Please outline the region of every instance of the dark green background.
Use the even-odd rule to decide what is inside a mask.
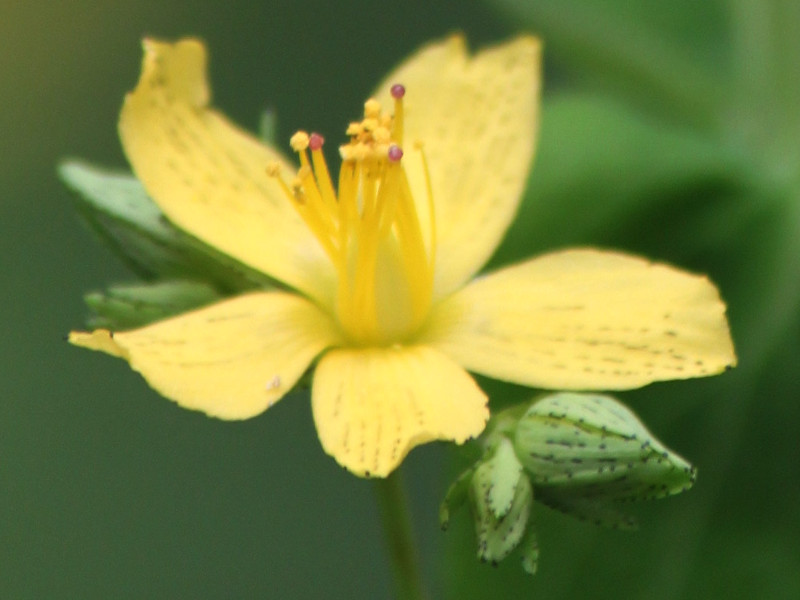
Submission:
[[[222,423],[181,409],[154,394],[124,363],[67,346],[62,336],[84,322],[82,293],[131,276],[78,222],[69,195],[56,179],[55,164],[65,156],[80,156],[109,166],[125,166],[116,135],[116,119],[122,96],[138,79],[141,36],[199,35],[209,43],[215,103],[239,123],[255,128],[261,109],[276,108],[281,140],[301,126],[336,136],[386,70],[426,40],[462,29],[474,47],[524,29],[542,32],[549,64],[539,154],[522,212],[494,263],[502,263],[550,248],[574,244],[612,245],[711,274],[728,302],[741,367],[717,379],[657,385],[623,396],[662,440],[699,466],[699,481],[691,493],[636,509],[643,526],[638,534],[600,530],[539,508],[535,516],[542,552],[539,575],[527,579],[512,558],[495,570],[476,563],[466,514],[458,514],[448,534],[439,533],[435,514],[453,455],[434,445],[413,451],[406,463],[427,579],[435,597],[646,598],[800,598],[800,491],[798,459],[800,324],[800,82],[798,76],[800,7],[795,0],[619,1],[401,3],[76,1],[63,3],[7,1],[0,17],[0,248],[4,323],[0,410],[0,598],[171,598],[176,597],[389,598],[390,580],[370,483],[348,476],[323,454],[314,434],[307,397],[295,395],[248,423]],[[488,383],[499,405],[529,392]]]

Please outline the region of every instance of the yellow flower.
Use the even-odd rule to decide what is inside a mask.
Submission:
[[[332,180],[322,153],[322,136],[300,132],[290,141],[301,162],[298,170],[275,149],[263,145],[209,107],[205,48],[195,39],[170,44],[147,40],[140,84],[125,100],[119,127],[124,149],[138,178],[169,219],[180,228],[295,290],[254,292],[129,332],[72,332],[70,342],[123,358],[163,395],[186,407],[225,419],[246,419],[261,413],[288,392],[317,358],[312,387],[313,416],[323,448],[353,474],[387,476],[413,447],[435,439],[462,442],[481,433],[488,417],[487,398],[467,371],[540,388],[582,390],[632,389],[654,381],[716,374],[736,362],[722,304],[715,288],[706,278],[620,254],[586,249],[553,253],[473,279],[495,249],[517,209],[535,147],[540,79],[540,44],[526,35],[469,57],[460,36],[426,46],[393,72],[365,105],[363,120],[349,124],[337,185]]]

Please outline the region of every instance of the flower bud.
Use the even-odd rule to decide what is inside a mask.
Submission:
[[[518,546],[525,536],[533,503],[533,489],[528,478],[515,454],[512,444],[506,437],[499,437],[494,446],[477,464],[462,475],[450,488],[440,511],[441,523],[446,526],[450,511],[468,499],[473,517],[478,546],[478,559],[496,564],[507,556]],[[526,561],[535,571],[536,555]]]
[[[609,505],[609,501],[646,500],[675,494],[692,487],[696,474],[695,469],[679,456],[662,445],[627,407],[611,397],[603,395],[563,392],[548,395],[531,405],[518,421],[514,437],[516,454],[530,476],[540,501],[564,512],[605,525],[626,528],[634,527],[634,520],[620,515]]]
[[[518,422],[515,434],[514,445],[518,457],[529,473],[535,486],[580,489],[588,496],[603,499],[623,500],[656,498],[678,493],[690,487],[694,481],[696,471],[686,461],[663,446],[627,407],[609,396],[563,392],[549,395],[530,406]]]
[[[602,525],[626,529],[636,527],[633,519],[618,512],[616,506],[619,502],[663,497],[688,489],[694,483],[695,469],[683,459],[663,446],[627,407],[607,395],[566,392],[547,395],[529,405],[515,406],[493,416],[483,435],[484,456],[461,476],[450,488],[440,510],[440,520],[445,528],[451,511],[469,500],[478,542],[478,558],[495,564],[520,546],[523,567],[530,575],[536,572],[539,551],[531,520],[533,498],[564,513]]]
[[[470,497],[478,543],[478,557],[483,561],[496,563],[503,559],[519,544],[525,532],[533,502],[533,490],[529,480],[525,475],[522,466],[517,459],[510,441],[502,438],[493,456],[479,465],[475,470],[470,487]]]

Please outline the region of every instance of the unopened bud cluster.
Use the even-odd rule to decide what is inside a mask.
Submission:
[[[547,395],[529,405],[515,407],[494,416],[483,438],[485,452],[482,457],[451,486],[440,510],[442,525],[447,525],[451,511],[465,502],[469,503],[474,522],[480,559],[496,564],[520,546],[524,569],[531,574],[536,570],[538,551],[531,515],[534,499],[563,512],[600,525],[629,529],[635,527],[633,519],[617,511],[620,502],[658,498],[678,493],[691,487],[695,478],[695,469],[679,456],[664,447],[646,428],[631,410],[615,399],[605,395],[561,392]]]

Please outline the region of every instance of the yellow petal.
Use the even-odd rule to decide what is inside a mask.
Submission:
[[[290,180],[294,171],[279,153],[265,146],[207,106],[210,96],[206,75],[206,54],[204,46],[196,40],[184,40],[174,44],[146,40],[141,78],[136,89],[127,96],[120,117],[119,129],[124,149],[136,174],[152,197],[173,223],[207,243],[245,263],[325,302],[333,290],[333,270],[314,237],[300,219],[276,181],[267,174],[267,167],[275,163],[281,164],[284,177]]]
[[[476,280],[436,307],[422,340],[438,348],[471,371],[522,384],[549,389],[594,390],[616,390],[636,388],[654,381],[706,376],[718,373],[736,362],[722,301],[714,285],[707,278],[623,254],[590,250],[570,250],[546,255]]]
[[[293,387],[312,361],[325,348],[338,342],[337,334],[331,320],[308,301],[296,295],[283,293],[254,293],[218,303],[214,305],[132,331],[112,334],[105,329],[90,333],[72,332],[69,338],[71,343],[126,359],[134,370],[140,372],[154,389],[183,407],[200,411],[224,419],[246,419],[259,414],[278,400]]]
[[[540,42],[528,35],[482,51],[470,57],[461,36],[454,36],[442,42],[425,47],[392,72],[379,87],[376,95],[385,106],[392,106],[388,88],[395,83],[402,83],[406,89],[404,100],[404,144],[406,151],[403,161],[425,228],[429,228],[426,184],[418,153],[412,149],[415,141],[421,141],[428,161],[436,212],[437,262],[435,295],[439,297],[457,288],[481,268],[498,244],[516,212],[531,163],[538,130],[540,71]]]
[[[481,433],[489,415],[486,396],[464,370],[442,354],[429,347],[396,347],[388,348],[338,349],[329,352],[321,360],[314,377],[312,400],[313,415],[323,448],[343,466],[357,475],[385,477],[396,468],[413,447],[432,440],[452,440],[459,444]]]

